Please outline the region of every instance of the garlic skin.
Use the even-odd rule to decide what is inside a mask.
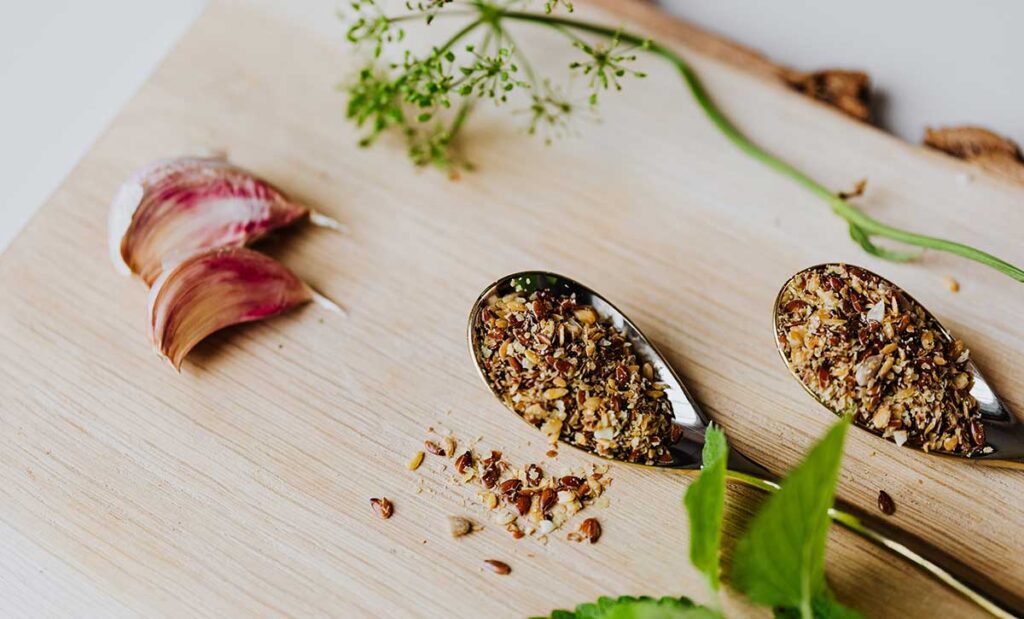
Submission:
[[[275,316],[314,299],[315,293],[288,269],[274,259],[244,247],[231,247],[211,250],[194,255],[164,271],[153,284],[149,297],[149,335],[157,352],[179,370],[185,357],[200,342],[209,335],[225,327]]]
[[[166,265],[206,249],[245,246],[274,230],[310,217],[309,209],[292,201],[274,186],[221,158],[182,157],[154,162],[139,171],[120,188],[111,205],[108,222],[108,238],[112,260],[121,273],[136,273],[150,286]]]

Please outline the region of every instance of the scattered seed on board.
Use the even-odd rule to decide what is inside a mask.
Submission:
[[[569,524],[577,515],[601,499],[612,480],[607,466],[592,465],[588,469],[575,469],[569,474],[553,474],[534,462],[516,467],[506,460],[501,451],[491,450],[479,453],[469,448],[454,459],[454,473],[448,478],[454,484],[470,484],[479,486],[477,497],[497,524],[507,528],[514,538],[543,535]]]
[[[424,458],[424,452],[418,451],[409,462],[407,465],[408,470],[414,471],[419,468]]]
[[[591,544],[596,543],[602,534],[602,529],[597,519],[593,518],[588,518],[580,524],[580,532],[587,540]]]
[[[878,507],[881,512],[886,515],[894,515],[896,508],[894,501],[890,495],[882,489],[878,495]]]
[[[500,575],[507,575],[511,573],[511,568],[508,564],[498,560],[485,560],[484,562],[488,569],[493,572]]]
[[[452,537],[457,538],[465,536],[474,531],[476,527],[472,521],[466,518],[458,516],[449,516],[448,521],[449,519],[450,530]]]
[[[434,455],[445,456],[446,454],[444,449],[433,441],[429,440],[425,440],[424,445],[426,451]]]
[[[379,498],[371,498],[370,503],[375,513],[382,519],[389,519],[393,513],[393,506],[390,500],[385,497]]]

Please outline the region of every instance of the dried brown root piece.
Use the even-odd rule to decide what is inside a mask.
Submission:
[[[258,320],[280,314],[314,299],[316,294],[287,268],[271,258],[252,250],[237,247],[217,249],[194,255],[167,270],[154,282],[149,299],[149,326],[151,339],[156,350],[177,369],[191,349],[209,335],[228,326]]]
[[[155,281],[166,264],[207,249],[245,246],[275,230],[308,218],[319,225],[337,227],[336,223],[293,201],[271,184],[220,158],[183,157],[155,162],[140,170],[121,186],[110,208],[108,230],[111,257],[119,271],[138,274],[148,286]]]
[[[788,85],[798,91],[834,107],[854,118],[867,122],[870,118],[870,79],[866,72],[835,69],[826,69],[807,73],[792,71],[785,71],[782,76]]]
[[[923,141],[925,145],[962,159],[971,160],[981,157],[997,157],[1024,163],[1019,146],[1012,141],[984,128],[973,126],[961,126],[933,129],[928,127]]]
[[[982,168],[1012,179],[1024,182],[1024,156],[1016,143],[989,130],[974,126],[936,128],[927,128],[923,142],[927,146],[978,165]]]

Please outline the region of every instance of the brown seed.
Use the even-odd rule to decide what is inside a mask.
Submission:
[[[511,534],[514,539],[520,539],[526,535],[515,523],[510,523],[506,526],[506,530]]]
[[[459,473],[463,474],[466,468],[473,465],[473,456],[470,451],[466,451],[455,459],[454,465]]]
[[[973,419],[970,423],[970,430],[972,441],[976,446],[984,446],[986,441],[985,429],[981,421],[977,419]]]
[[[556,358],[553,364],[556,370],[563,375],[568,373],[572,368],[572,364],[564,359],[560,358]]]
[[[444,449],[433,441],[427,439],[424,443],[424,447],[426,451],[434,455],[442,456],[446,455]]]
[[[515,505],[519,515],[526,515],[531,508],[532,500],[531,496],[524,494],[519,494],[515,499]]]
[[[393,513],[393,505],[385,496],[380,498],[371,498],[370,503],[375,513],[382,519],[387,519],[391,517]]]
[[[625,384],[628,380],[629,376],[628,372],[624,366],[620,364],[615,369],[615,377],[620,386]]]
[[[501,483],[499,488],[502,494],[506,496],[506,498],[512,499],[518,492],[522,485],[521,480],[513,478],[514,479],[509,479]]]
[[[574,489],[578,488],[585,482],[582,478],[574,476],[569,475],[562,477],[559,481],[561,486]]]
[[[558,499],[557,494],[552,488],[545,488],[541,493],[539,506],[542,514],[546,513],[556,504]]]
[[[890,495],[883,490],[878,493],[878,508],[883,514],[890,515],[894,514],[896,509],[894,501]]]
[[[510,565],[498,560],[485,560],[484,562],[488,569],[493,572],[500,575],[508,575],[511,571]]]
[[[518,360],[514,357],[509,356],[507,359],[507,362],[512,369],[518,374],[522,369],[521,365]]]
[[[557,456],[558,454],[557,450],[553,449],[549,449],[545,454],[548,458],[553,458]]]
[[[601,527],[597,519],[593,518],[588,518],[580,524],[580,533],[592,544],[597,542],[601,535],[602,531]]]
[[[823,389],[827,386],[829,381],[830,375],[827,369],[823,366],[818,368],[817,376],[819,387]]]
[[[548,310],[546,303],[539,299],[532,302],[531,307],[532,311],[539,320],[543,320],[547,316]]]
[[[486,468],[482,476],[482,481],[487,488],[493,488],[497,481],[499,474],[497,467],[493,465],[487,468]]]

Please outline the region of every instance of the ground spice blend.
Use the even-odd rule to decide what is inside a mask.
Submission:
[[[548,289],[530,292],[490,297],[475,327],[484,373],[506,405],[541,430],[553,444],[560,439],[605,457],[647,464],[671,464],[672,407],[664,391],[666,385],[657,382],[652,366],[638,358],[627,336],[591,307],[577,303],[576,296]]]
[[[926,450],[974,456],[989,451],[977,402],[969,393],[973,383],[968,350],[962,341],[951,338],[921,306],[877,275],[853,266],[834,264],[811,268],[794,276],[780,293],[776,315],[776,333],[781,351],[790,367],[809,390],[836,413],[852,411],[857,424],[901,445],[906,444]]]

